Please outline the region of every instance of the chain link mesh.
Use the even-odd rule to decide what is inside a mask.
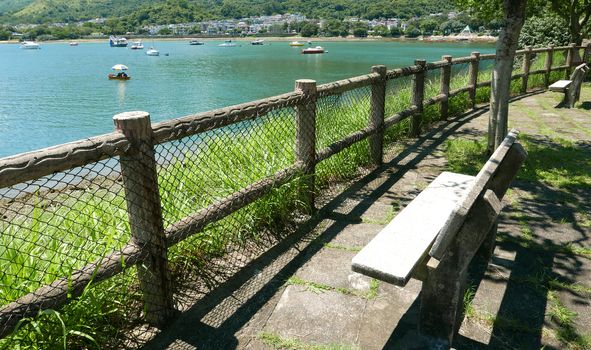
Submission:
[[[26,312],[31,301],[41,303],[45,309],[52,308],[55,293],[74,287],[80,269],[88,266],[91,274],[98,269],[97,262],[121,249],[129,242],[130,234],[126,202],[121,181],[121,171],[118,159],[109,159],[3,189],[0,193],[0,209],[2,213],[0,224],[0,308],[0,318],[5,322],[16,316],[10,312]],[[80,326],[79,334],[88,334],[86,326],[77,324],[73,317],[99,319],[99,327],[107,327],[120,323],[122,314],[126,314],[131,310],[120,306],[134,304],[131,300],[138,296],[133,291],[135,281],[121,274],[98,287],[84,292],[79,301],[69,304],[60,314],[45,311],[38,317],[45,320],[43,328],[32,317],[20,323],[14,335],[0,341],[0,346],[11,346],[11,341],[26,333],[30,337],[38,337],[51,344],[51,337],[59,338],[51,324],[66,323],[68,327]],[[61,280],[65,281],[62,285],[56,284]],[[3,327],[2,332],[11,330]]]
[[[370,118],[371,86],[365,86],[339,94],[320,98],[317,103],[317,135],[316,149],[319,151],[355,132],[368,127]],[[332,183],[348,179],[357,174],[358,168],[370,163],[368,139],[361,141],[321,162],[316,167],[317,186],[324,188]]]
[[[254,119],[160,145],[157,149],[158,174],[165,227],[174,227],[175,223],[186,217],[200,212],[205,214],[221,210],[220,201],[246,188],[254,189],[253,185],[289,167],[295,162],[296,108],[284,108],[275,110]],[[290,182],[282,186],[274,186],[269,194],[220,220],[207,225],[204,229],[176,245],[169,250],[173,282],[177,287],[190,284],[192,292],[180,293],[177,297],[179,305],[194,303],[196,296],[202,295],[222,282],[275,242],[278,231],[285,231],[299,204],[297,183]]]

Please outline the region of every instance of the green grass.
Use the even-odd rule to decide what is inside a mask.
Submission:
[[[274,349],[289,350],[358,350],[359,348],[355,346],[344,345],[340,344],[330,344],[326,345],[306,343],[297,339],[293,338],[285,338],[269,332],[262,332],[257,335],[258,339],[268,346]]]
[[[120,248],[130,240],[130,233],[124,196],[120,187],[114,183],[82,189],[66,190],[48,202],[45,193],[36,193],[25,202],[32,207],[31,212],[1,221],[0,254],[0,284],[11,288],[0,288],[0,304],[6,304],[80,268]],[[199,143],[198,150],[184,150],[179,142],[166,145],[162,152],[176,152],[158,172],[165,227],[294,163],[295,126],[293,110],[287,109],[273,112],[255,121],[225,130],[211,131],[190,139]],[[19,330],[5,340],[0,340],[0,347],[43,348],[60,348],[64,341],[75,347],[93,347],[113,342],[115,331],[123,328],[121,320],[139,321],[137,284],[132,271],[97,285],[57,313],[45,313],[24,322]],[[260,233],[281,231],[292,223],[295,213],[307,212],[306,204],[300,200],[305,182],[296,179],[284,185],[273,188],[269,194],[208,227],[169,250],[172,272],[204,266],[210,258],[224,256],[229,250],[263,238]],[[323,98],[318,101],[317,126],[317,150],[321,149],[367,125],[370,88],[362,88],[335,96]],[[316,168],[316,183],[320,189],[351,179],[370,163],[368,140],[364,140],[318,164]],[[386,117],[411,106],[411,84],[388,82],[386,102]],[[406,120],[385,131],[386,145],[407,136],[410,123]],[[457,116],[469,107],[468,93],[463,93],[449,100],[450,117]],[[426,107],[421,117],[423,129],[433,122],[440,120],[438,105]],[[467,79],[465,72],[453,76],[451,90],[465,86]],[[426,87],[426,96],[435,96],[439,89],[439,79],[434,77]],[[477,102],[489,101],[490,87],[477,90]],[[489,80],[491,71],[481,71],[478,81]],[[124,295],[117,295],[120,290],[134,291]]]
[[[320,283],[313,281],[304,280],[297,276],[291,276],[286,282],[287,285],[294,285],[303,286],[310,291],[318,294],[326,292],[331,291],[347,295],[355,296],[363,298],[369,300],[373,299],[377,296],[379,285],[379,281],[372,278],[370,281],[370,288],[368,291],[364,292],[357,290],[339,287],[334,287],[326,284]]]

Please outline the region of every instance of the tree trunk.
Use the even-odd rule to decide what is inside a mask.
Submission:
[[[525,19],[525,11],[527,0],[503,0],[503,5],[505,17],[496,46],[496,57],[492,75],[490,110],[488,137],[488,150],[491,154],[498,147],[506,135],[508,130],[508,115],[510,91],[511,79],[514,57],[517,48],[519,35]]]

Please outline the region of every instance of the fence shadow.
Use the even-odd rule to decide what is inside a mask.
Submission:
[[[147,344],[143,349],[160,349],[175,344],[184,343],[202,349],[236,348],[239,342],[234,334],[247,324],[283,286],[287,278],[291,276],[328,242],[349,225],[358,221],[358,217],[374,203],[374,199],[386,193],[408,170],[413,169],[427,156],[431,156],[434,150],[465,124],[487,112],[487,108],[481,108],[435,127],[413,142],[394,158],[367,175],[351,184],[347,189],[318,210],[317,214],[296,231],[244,267],[237,273],[206,295],[178,318],[164,331]],[[361,201],[346,215],[342,215],[335,221],[316,235],[310,233],[318,230],[326,218],[330,218],[334,211],[346,201],[385,173],[389,174],[387,180],[379,185],[369,196],[365,195]],[[227,312],[219,309],[226,299],[239,300],[242,304]],[[213,312],[224,316],[215,320],[216,328],[201,321]],[[245,301],[241,295],[241,287],[249,284],[252,292]],[[479,131],[464,129],[463,133],[479,133]],[[405,158],[409,159],[403,166],[399,165]]]

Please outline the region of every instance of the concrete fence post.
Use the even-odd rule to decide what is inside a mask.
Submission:
[[[526,47],[526,51],[523,56],[523,72],[521,89],[521,93],[523,94],[527,92],[530,72],[531,63],[532,55],[532,48],[533,47],[530,46]]]
[[[476,105],[476,93],[478,77],[479,68],[480,54],[479,52],[471,52],[471,59],[469,69],[469,96],[472,110]]]
[[[315,210],[314,204],[315,198],[315,169],[316,147],[316,110],[317,88],[316,81],[305,79],[295,81],[295,91],[302,92],[307,97],[304,103],[296,107],[296,159],[304,164],[303,183],[304,187],[301,195],[304,203],[311,211]]]
[[[387,83],[386,76],[387,69],[385,65],[372,66],[371,72],[380,74],[381,79],[371,84],[371,110],[369,124],[369,128],[376,130],[375,134],[369,137],[369,142],[371,158],[373,163],[378,166],[382,164],[383,160],[384,125],[385,111],[386,83]]]
[[[419,60],[415,60],[415,65],[421,69],[413,75],[412,82],[412,103],[417,109],[416,113],[410,118],[410,137],[417,137],[420,133],[421,121],[423,112],[424,90],[425,84],[426,60],[422,59],[417,59]]]
[[[442,120],[447,120],[449,116],[449,96],[451,77],[451,68],[452,56],[448,55],[442,56],[442,60],[447,61],[446,65],[441,68],[441,74],[440,83],[441,81],[440,90],[440,94],[445,95],[445,98],[441,101],[440,106],[440,112]]]
[[[173,298],[167,258],[167,247],[164,231],[162,213],[158,184],[152,131],[149,113],[137,111],[118,114],[113,117],[116,130],[124,134],[129,140],[131,144],[130,150],[120,157],[121,169],[131,233],[131,241],[142,249],[145,257],[142,263],[138,264],[137,270],[140,286],[144,301],[146,320],[151,324],[163,327],[174,313]]]
[[[546,89],[550,84],[550,80],[552,68],[554,51],[554,46],[550,45],[548,49],[545,64],[545,71],[544,82]]]
[[[568,45],[570,46],[567,50],[566,66],[567,66],[565,75],[565,79],[569,79],[572,72],[572,68],[574,64],[574,62],[575,48],[576,44],[572,43]]]

